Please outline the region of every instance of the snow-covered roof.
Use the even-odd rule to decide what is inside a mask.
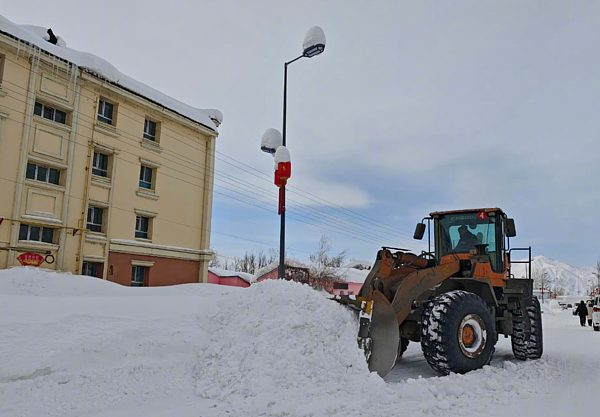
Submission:
[[[363,284],[368,274],[372,271],[365,269],[361,270],[353,268],[341,267],[343,268],[332,268],[334,272],[339,278],[339,282],[359,283]]]
[[[259,269],[253,276],[253,282],[257,282],[258,279],[263,276],[278,268],[279,264],[279,260],[277,260],[264,267]],[[309,268],[309,265],[303,262],[293,258],[285,258],[285,265],[287,266],[299,268]]]
[[[354,261],[353,261],[344,266],[344,268],[356,268],[356,267],[361,265],[364,267],[370,267],[372,268],[374,264],[372,261],[360,260],[356,260]]]
[[[187,105],[152,88],[122,73],[115,67],[107,61],[91,53],[78,51],[67,47],[65,42],[59,35],[57,45],[47,42],[50,38],[47,28],[31,25],[19,25],[12,22],[0,14],[0,31],[27,43],[38,47],[48,53],[63,59],[97,76],[145,98],[187,118],[203,125],[214,131],[217,131],[217,125],[213,120],[220,124],[223,120],[223,115],[218,109],[200,109]]]
[[[233,271],[210,267],[208,270],[214,274],[220,277],[237,277],[243,280],[248,283],[251,283],[253,276],[253,275],[248,273],[242,272]]]

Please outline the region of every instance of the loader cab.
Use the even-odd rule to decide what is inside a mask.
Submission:
[[[473,250],[479,248],[485,254],[489,255],[491,270],[496,273],[504,273],[507,267],[506,250],[506,237],[515,237],[516,233],[513,220],[508,218],[504,212],[498,208],[467,210],[443,212],[435,212],[430,214],[433,221],[435,257],[440,263],[444,263],[444,258],[454,255],[467,258]]]

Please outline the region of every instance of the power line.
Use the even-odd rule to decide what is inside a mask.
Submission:
[[[233,235],[215,231],[210,228],[201,228],[182,223],[172,220],[166,219],[161,217],[157,217],[152,220],[157,221],[165,222],[178,225],[183,226],[189,229],[193,229],[202,231],[206,231],[217,234],[234,238],[239,240],[243,240],[268,246],[275,248],[279,247],[278,246],[263,242],[238,236]],[[109,206],[117,210],[126,212],[130,214],[135,214],[130,210],[113,205]],[[0,180],[5,181],[11,182],[17,184],[22,184],[26,185],[26,183],[17,181],[4,177],[0,177]],[[82,201],[85,201],[84,198],[78,197],[73,195],[69,195],[65,194],[65,198],[70,198]],[[60,226],[48,224],[48,228],[60,228]],[[305,253],[310,253],[299,249],[289,248],[292,250]],[[26,218],[23,222],[27,222]]]
[[[377,239],[389,242],[388,238],[374,235],[374,234],[369,232],[365,232],[361,230],[350,230],[347,226],[343,225],[341,226],[350,231],[350,233],[359,233],[373,237]],[[271,208],[267,208],[235,198],[226,194],[217,192],[213,186],[213,192],[223,195],[234,200],[243,202],[252,206],[264,209],[270,212]],[[162,172],[161,175],[175,179],[199,188],[204,189],[202,185],[195,184],[178,177],[173,176]],[[240,192],[227,187],[216,185],[224,189],[235,193],[240,194],[247,198],[256,199],[255,195],[250,196],[246,194]],[[167,165],[163,165],[167,168],[184,175],[190,177],[195,178],[188,174]],[[88,146],[84,144],[78,142],[69,138],[67,141],[72,142],[89,150]],[[116,159],[121,160],[134,165],[138,168],[138,163],[114,156]],[[352,236],[327,228],[320,227],[323,229],[344,235],[349,237],[356,238],[355,236]],[[229,182],[220,178],[216,178],[212,175],[213,179],[222,181],[226,183],[234,186],[240,188],[238,185]],[[94,129],[84,125],[88,121],[82,120],[81,127],[90,130],[92,133]],[[116,140],[129,146],[136,147],[137,149],[137,146],[124,141],[118,138],[115,138]],[[129,154],[135,157],[139,157],[139,154],[126,151],[127,150],[121,150],[121,152]],[[80,132],[77,132],[77,134],[84,138],[93,140],[92,136],[87,136]],[[291,217],[298,221],[318,227],[320,226],[298,219]],[[5,106],[9,109],[21,114],[26,115],[26,113],[20,112],[21,111]],[[163,158],[171,162],[177,163],[177,162],[163,156]],[[308,212],[300,208],[294,209],[303,212]],[[297,214],[303,217],[312,220],[308,217],[301,214]],[[26,126],[33,127],[33,125],[22,123]],[[327,216],[332,217],[336,217],[330,215],[326,213]],[[363,225],[357,225],[360,227],[365,228]],[[316,221],[324,221],[317,218]],[[193,170],[193,172],[201,172],[199,171]],[[201,173],[204,175],[207,173],[203,172]],[[208,174],[209,178],[211,175],[209,172]],[[371,241],[367,243],[375,243]],[[265,191],[263,188],[261,191]],[[343,218],[342,221],[346,221]],[[378,242],[379,245],[382,242]],[[242,182],[246,181],[240,180]],[[361,239],[365,241],[367,240]]]
[[[289,187],[293,189],[316,198],[329,204],[329,207],[337,207],[341,210],[334,210],[343,213],[342,210],[354,214],[352,217],[356,219],[363,218],[369,220],[369,222],[363,221],[375,227],[386,229],[381,226],[383,223],[330,202],[309,192],[304,191],[297,187],[291,186]],[[386,232],[390,232],[389,231],[410,237],[412,237],[409,231],[390,226]],[[224,156],[268,177],[266,174],[246,164],[215,150],[215,152]],[[195,147],[173,136],[164,134],[166,136],[180,142],[183,144],[206,154],[206,151]],[[255,176],[257,175],[254,174],[219,158],[215,156],[215,159],[219,160],[236,168]],[[95,102],[97,97],[91,97],[84,94],[80,91],[75,93],[91,101]],[[39,75],[39,72],[33,70],[21,65],[15,61],[9,60],[15,64],[20,66],[25,69]],[[146,118],[145,114],[139,113],[132,109],[128,109],[133,113],[141,117]],[[124,113],[124,116],[137,122],[137,120]],[[309,200],[321,204],[321,203],[305,196],[302,197]],[[178,133],[170,129],[169,129],[165,126],[164,130]],[[10,83],[20,88],[26,90],[26,89],[16,84]],[[185,158],[183,155],[176,154],[179,156]],[[89,117],[87,115],[82,116]]]

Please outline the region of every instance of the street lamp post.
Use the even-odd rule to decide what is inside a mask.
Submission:
[[[308,30],[303,42],[303,53],[298,57],[288,62],[284,62],[284,86],[283,109],[283,119],[282,146],[286,147],[287,89],[287,72],[288,66],[302,58],[311,58],[320,54],[325,50],[325,36],[323,31],[320,27],[316,26]],[[279,279],[285,279],[285,189],[286,181],[283,181],[280,190],[280,214],[281,218],[280,233],[280,250]],[[275,153],[274,149],[263,148],[264,152]]]

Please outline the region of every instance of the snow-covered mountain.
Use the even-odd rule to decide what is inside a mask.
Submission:
[[[541,287],[541,277],[545,272],[544,282],[544,286],[551,291],[563,290],[566,295],[584,295],[589,293],[590,286],[597,282],[594,276],[595,268],[591,267],[577,267],[543,256],[537,256],[533,258],[532,269],[532,275],[536,283],[536,287]],[[515,277],[524,277],[527,264],[512,264],[512,272]]]

